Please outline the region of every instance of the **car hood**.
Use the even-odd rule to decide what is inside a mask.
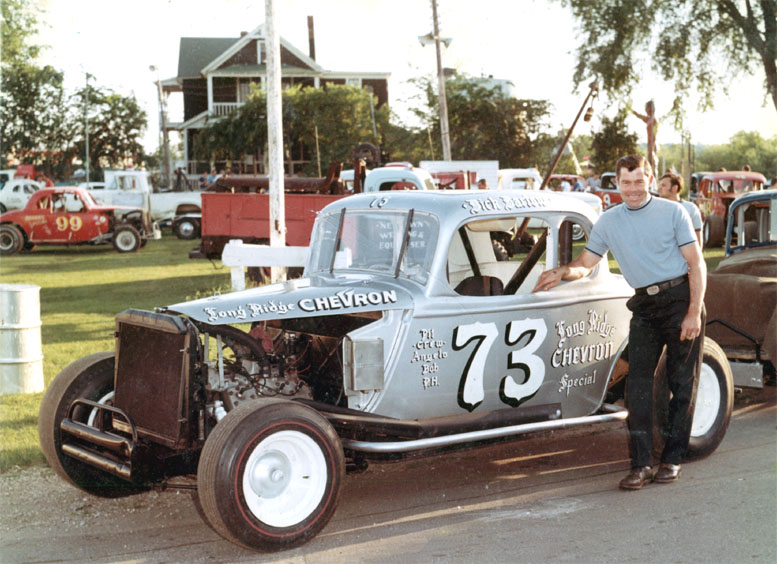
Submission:
[[[319,277],[299,279],[168,306],[162,310],[186,315],[197,321],[210,324],[230,324],[288,318],[312,317],[412,308],[413,302],[411,294],[393,279],[369,276],[365,277]]]
[[[739,274],[767,278],[777,278],[777,246],[771,246],[764,248],[751,248],[740,251],[722,260],[714,272],[709,274]]]

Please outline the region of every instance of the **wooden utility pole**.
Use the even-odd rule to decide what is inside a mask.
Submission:
[[[441,57],[441,41],[439,31],[437,8],[437,0],[431,0],[433,15],[433,31],[435,43],[438,78],[438,86],[439,106],[441,133],[442,140],[443,160],[448,161],[452,160],[451,152],[447,105],[447,100],[445,88],[445,79]]]
[[[281,82],[281,71],[279,35],[275,26],[275,0],[265,0],[265,44],[267,51],[266,65],[268,130],[270,222],[270,245],[274,247],[285,247],[286,242],[283,151]],[[284,281],[286,272],[285,267],[272,267],[271,272],[271,282]]]

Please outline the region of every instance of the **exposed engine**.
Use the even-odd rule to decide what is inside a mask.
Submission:
[[[344,400],[341,351],[342,338],[350,330],[373,321],[374,317],[335,316],[331,317],[290,320],[283,324],[254,324],[248,333],[231,326],[199,325],[199,329],[203,346],[202,358],[207,359],[207,382],[205,386],[206,402],[209,416],[219,420],[241,403],[263,397],[281,396],[287,398],[306,399],[339,406]]]

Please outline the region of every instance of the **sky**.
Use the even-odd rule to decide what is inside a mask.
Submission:
[[[239,37],[241,31],[251,31],[266,20],[264,0],[30,0],[42,10],[39,43],[49,46],[41,60],[65,72],[65,87],[70,90],[83,86],[86,71],[95,77],[93,84],[112,89],[123,95],[134,95],[147,113],[149,126],[142,143],[150,153],[159,144],[159,108],[154,73],[148,67],[155,64],[161,79],[176,77],[180,37]],[[552,127],[571,124],[588,90],[584,87],[575,94],[572,80],[576,59],[575,53],[582,36],[572,16],[557,2],[539,0],[437,0],[441,35],[453,41],[443,53],[443,65],[474,76],[486,76],[513,81],[515,97],[548,100],[553,104]],[[314,17],[316,61],[327,70],[389,72],[389,104],[401,116],[413,89],[406,83],[409,78],[437,73],[434,46],[422,47],[417,38],[432,31],[432,14],[430,0],[275,0],[276,26],[280,35],[304,53],[308,53],[307,15]],[[758,74],[738,80],[730,96],[718,95],[714,112],[698,113],[690,100],[687,124],[693,143],[724,144],[738,131],[759,131],[765,138],[777,134],[777,111],[769,100],[764,106],[763,70]],[[642,110],[646,101],[654,98],[659,119],[667,114],[673,95],[672,86],[647,72],[632,98],[634,108]],[[594,119],[588,124],[581,121],[574,134],[590,134],[599,127],[598,115],[613,115],[616,107],[598,102]],[[659,129],[659,143],[680,142],[680,135],[666,120]],[[170,97],[168,121],[182,121],[183,110],[180,95]],[[646,140],[645,125],[634,116],[628,125],[643,144]]]

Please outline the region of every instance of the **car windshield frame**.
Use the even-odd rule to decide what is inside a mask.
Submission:
[[[339,210],[320,214],[316,221],[310,244],[311,252],[306,271],[308,274],[353,272],[379,274],[410,279],[424,285],[429,279],[440,229],[439,219],[432,213],[412,209],[396,210],[380,210],[357,208],[343,208]]]

